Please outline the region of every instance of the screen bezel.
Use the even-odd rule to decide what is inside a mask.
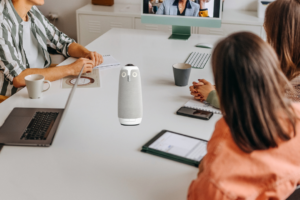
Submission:
[[[165,15],[145,14],[143,9],[148,9],[148,4],[144,3],[147,0],[143,0],[141,7],[141,19],[142,23],[149,24],[171,25],[176,26],[189,26],[200,27],[215,28],[219,28],[221,27],[222,19],[222,14],[221,16],[222,8],[222,0],[215,0],[214,12],[214,16],[220,16],[218,17],[205,18],[203,17],[177,16]],[[218,5],[219,3],[219,7],[216,7],[216,3]]]
[[[162,153],[171,155],[183,158],[184,159],[185,159],[193,161],[198,162],[200,161],[190,159],[185,157],[180,156],[173,154],[160,151],[156,149],[150,147],[151,145],[163,135],[167,132],[168,132],[179,135],[190,138],[194,139],[199,140],[206,143],[207,145],[208,141],[203,139],[202,139],[186,135],[171,131],[167,130],[163,130],[159,133],[146,144],[143,146],[145,146],[150,149],[156,151],[162,152]]]

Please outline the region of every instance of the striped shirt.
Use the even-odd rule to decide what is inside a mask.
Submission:
[[[23,46],[23,21],[14,8],[11,0],[0,0],[0,75],[0,95],[10,96],[16,93],[19,90],[13,86],[13,79],[17,76],[24,70],[30,67]],[[36,6],[33,6],[31,10],[28,13],[31,23],[31,30],[34,36],[43,50],[45,58],[44,68],[50,67],[51,63],[50,55],[47,50],[47,47],[54,49],[59,53],[69,58],[68,49],[69,45],[75,41],[60,31],[48,21],[46,17],[42,15]]]

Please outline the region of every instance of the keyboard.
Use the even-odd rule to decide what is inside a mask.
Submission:
[[[33,118],[23,134],[21,138],[21,140],[46,140],[57,117],[59,113],[57,112],[36,112]]]
[[[210,53],[206,53],[192,52],[188,58],[185,63],[188,64],[189,64],[193,67],[191,68],[203,69],[205,67],[209,60],[211,56],[211,54]]]

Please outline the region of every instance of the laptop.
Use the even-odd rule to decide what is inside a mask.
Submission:
[[[0,129],[0,145],[23,146],[30,146],[49,147],[52,143],[56,132],[59,127],[62,123],[65,116],[69,108],[74,94],[83,70],[85,66],[83,66],[75,84],[74,85],[70,93],[66,104],[64,109],[35,108],[14,108]]]

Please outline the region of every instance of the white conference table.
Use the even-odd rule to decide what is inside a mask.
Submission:
[[[111,54],[124,65],[130,63],[139,66],[141,72],[144,109],[143,121],[141,125],[133,127],[126,127],[119,124],[117,112],[119,68],[107,70],[100,72],[101,88],[78,88],[64,122],[58,131],[51,147],[47,148],[39,147],[19,147],[5,146],[0,153],[0,199],[7,200],[92,200],[96,199],[115,200],[181,200],[186,198],[189,185],[196,177],[198,170],[197,168],[140,152],[141,146],[162,130],[165,129],[209,140],[213,132],[215,124],[221,116],[216,114],[209,121],[205,121],[176,115],[176,111],[187,101],[191,98],[188,87],[178,87],[174,85],[172,65],[184,61],[192,51],[207,52],[212,50],[196,48],[195,44],[202,42],[209,43],[215,43],[221,37],[206,35],[193,35],[188,41],[168,40],[169,34],[162,32],[122,29],[112,29],[87,46],[88,50],[96,51],[104,55]],[[1,126],[14,107],[64,108],[70,89],[61,89],[61,81],[54,81],[49,91],[45,93],[42,99],[36,100],[29,100],[26,87],[0,105],[0,124]],[[202,78],[214,82],[210,64],[203,69],[193,69],[189,82]],[[68,58],[63,64],[68,64],[73,60]]]

